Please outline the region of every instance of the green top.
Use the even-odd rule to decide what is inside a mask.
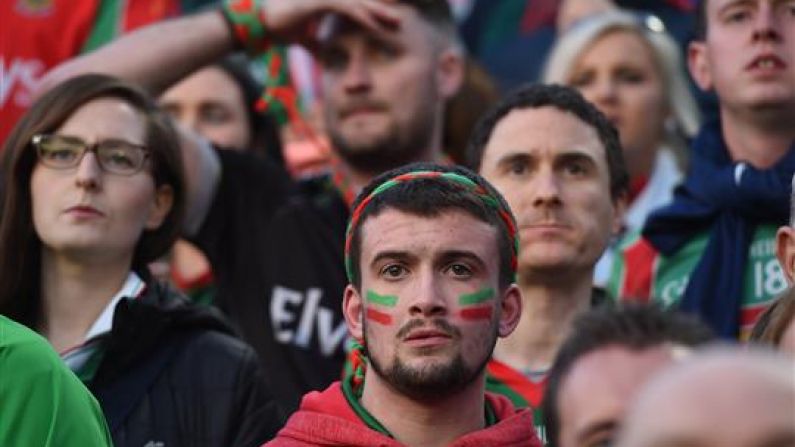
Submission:
[[[0,446],[59,447],[82,446],[112,446],[111,437],[101,410],[96,400],[79,380],[66,366],[45,339],[29,329],[0,315]]]

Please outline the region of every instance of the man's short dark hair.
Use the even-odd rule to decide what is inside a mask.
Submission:
[[[460,210],[498,229],[499,273],[500,288],[507,287],[514,280],[514,270],[512,265],[514,242],[511,232],[496,210],[485,203],[473,193],[462,189],[449,181],[432,178],[423,178],[398,184],[374,196],[363,210],[351,236],[351,246],[348,254],[352,271],[352,283],[358,290],[361,286],[361,265],[360,267],[362,229],[367,219],[378,215],[386,209],[394,209],[407,213],[423,217],[435,217],[450,210]],[[510,213],[510,208],[499,192],[483,178],[465,168],[426,163],[414,163],[387,172],[377,177],[364,188],[352,205],[352,209],[356,210],[361,202],[366,198],[378,187],[388,180],[403,174],[418,171],[450,172],[458,174],[471,180],[481,187],[505,209]]]
[[[400,3],[406,4],[414,8],[418,13],[430,23],[438,26],[455,28],[455,23],[448,0],[399,0]]]
[[[705,40],[707,33],[708,23],[707,10],[707,6],[708,0],[698,0],[695,13],[695,27],[694,34],[695,40],[701,41]]]
[[[515,109],[535,109],[548,106],[554,107],[562,111],[572,113],[595,130],[605,150],[610,180],[610,195],[615,200],[628,191],[629,177],[625,164],[622,150],[616,129],[599,110],[574,89],[559,85],[534,84],[522,87],[510,94],[486,114],[478,123],[473,131],[467,151],[468,166],[479,172],[486,146],[495,127],[505,116]]]
[[[640,351],[666,344],[694,347],[706,343],[714,339],[710,329],[693,316],[680,313],[673,310],[664,310],[658,306],[635,303],[623,303],[615,306],[604,306],[598,307],[580,316],[573,324],[572,331],[561,347],[548,376],[548,382],[542,406],[548,443],[548,447],[555,447],[559,445],[560,422],[558,408],[558,397],[562,383],[577,361],[588,353],[611,346],[623,347],[633,351]]]

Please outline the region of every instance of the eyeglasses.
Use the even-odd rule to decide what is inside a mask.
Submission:
[[[144,166],[145,162],[149,155],[149,150],[142,146],[116,139],[109,139],[90,145],[81,139],[76,137],[57,135],[47,135],[37,134],[32,139],[32,143],[37,151],[38,160],[46,167],[63,170],[73,168],[79,165],[87,151],[94,152],[100,167],[104,172],[121,175],[132,175],[140,171]]]

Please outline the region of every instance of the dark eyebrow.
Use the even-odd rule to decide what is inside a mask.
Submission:
[[[477,265],[477,267],[481,269],[485,268],[485,261],[478,256],[473,252],[465,250],[450,250],[444,252],[439,256],[438,261],[442,264],[446,264],[453,261],[465,259]]]
[[[397,35],[383,33],[383,34],[368,33],[366,36],[367,45],[372,46],[386,46],[392,48],[403,48],[405,45],[400,40]]]
[[[225,103],[223,98],[210,98],[208,99],[203,99],[199,104],[199,109],[202,110],[212,107],[218,107],[227,108],[227,103]]]
[[[580,151],[568,151],[557,155],[555,159],[555,164],[563,164],[573,162],[584,162],[595,167],[597,163],[594,157],[588,153]],[[534,155],[523,152],[510,152],[497,160],[497,166],[503,167],[501,166],[511,165],[518,162],[526,163],[528,164],[536,158]]]
[[[618,426],[617,421],[607,420],[589,426],[582,432],[577,434],[577,439],[583,443],[595,434],[603,432],[615,432]]]
[[[575,151],[570,152],[566,152],[558,155],[555,162],[557,164],[562,164],[574,162],[584,162],[592,166],[596,166],[596,162],[593,156],[589,154],[583,152]]]
[[[718,9],[718,14],[721,15],[727,10],[733,7],[738,6],[750,6],[755,4],[752,0],[732,0],[725,4],[720,6]]]
[[[404,251],[396,250],[386,250],[388,251],[383,251],[376,254],[370,263],[371,266],[376,264],[384,260],[389,260],[410,261],[416,258],[416,257],[408,252]]]
[[[697,439],[690,438],[683,436],[677,436],[675,435],[668,438],[664,437],[661,439],[654,440],[648,447],[668,447],[672,446],[681,447],[698,447],[702,445]]]
[[[504,155],[497,160],[497,166],[501,166],[510,165],[518,162],[529,163],[535,157],[518,149]]]

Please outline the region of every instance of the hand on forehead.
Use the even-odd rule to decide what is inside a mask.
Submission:
[[[385,39],[399,31],[404,23],[407,12],[402,9],[406,7],[395,0],[335,0],[330,4],[340,4],[329,8],[330,9],[310,26],[310,39],[309,46],[313,48],[317,45],[323,45],[339,35],[353,32],[364,33],[379,38]]]

